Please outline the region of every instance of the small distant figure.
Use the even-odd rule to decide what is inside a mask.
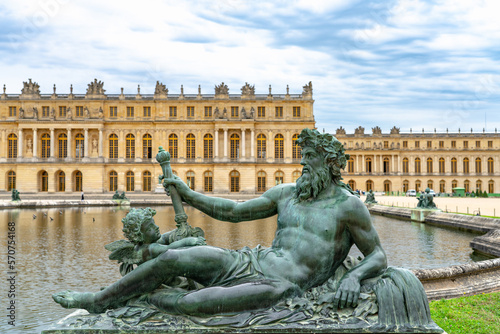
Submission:
[[[417,208],[426,209],[437,209],[437,207],[434,202],[434,197],[430,192],[430,188],[426,188],[425,193],[422,193],[418,199],[418,201]]]
[[[84,201],[84,193],[82,190],[81,195],[81,201]]]
[[[11,197],[12,201],[21,201],[19,194],[19,193],[16,189],[12,189],[12,192]]]
[[[370,189],[367,195],[365,202],[367,204],[374,204],[378,203],[375,199],[375,197],[372,189]]]

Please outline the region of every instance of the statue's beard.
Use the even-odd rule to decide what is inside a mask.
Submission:
[[[307,200],[311,198],[315,198],[319,193],[327,187],[330,182],[329,168],[326,166],[318,170],[313,170],[309,167],[307,167],[305,172],[304,169],[302,175],[297,179],[296,183],[295,194],[295,198],[300,202]]]

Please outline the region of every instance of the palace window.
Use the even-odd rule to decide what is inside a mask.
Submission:
[[[439,192],[441,193],[445,193],[446,191],[445,185],[445,181],[443,180],[441,180],[440,183],[439,188]]]
[[[42,117],[49,117],[50,115],[50,110],[49,106],[42,106]]]
[[[453,180],[452,183],[452,189],[458,187],[458,181],[457,180]]]
[[[451,173],[457,173],[457,159],[453,157],[451,160]]]
[[[487,162],[488,164],[488,172],[489,174],[493,174],[494,172],[494,162],[493,158],[489,157]]]
[[[67,107],[65,106],[59,106],[59,117],[66,117],[67,113]]]
[[[493,148],[493,141],[488,141],[488,148]]]
[[[383,173],[386,174],[390,173],[390,167],[389,158],[385,157],[383,160]]]
[[[419,180],[418,179],[415,183],[415,188],[416,192],[422,191],[421,190],[421,181]]]
[[[147,171],[146,170],[143,174],[143,191],[148,192],[146,191],[151,191],[152,185],[152,181],[151,172]]]
[[[372,159],[370,158],[366,158],[365,162],[366,172],[367,173],[372,173]]]
[[[404,158],[403,160],[403,164],[402,167],[403,173],[409,173],[409,160],[408,158]]]
[[[134,107],[132,106],[127,106],[126,109],[126,117],[130,118],[134,117]]]
[[[149,106],[144,106],[143,109],[143,117],[151,117],[151,107]]]
[[[40,180],[40,191],[43,192],[47,192],[48,190],[48,174],[46,171],[42,171],[40,175],[41,179]]]
[[[468,141],[463,141],[463,148],[468,148]]]
[[[187,117],[189,118],[193,118],[194,116],[194,106],[187,106]]]
[[[391,191],[391,182],[389,180],[385,180],[383,184],[384,188],[384,192],[387,193]]]
[[[264,118],[265,116],[265,107],[261,106],[259,106],[257,112],[258,110],[257,115],[257,117],[260,118]]]
[[[480,148],[481,146],[481,141],[476,141],[476,148]]]
[[[278,118],[283,118],[283,108],[282,106],[278,106],[276,107],[275,108],[275,117]]]
[[[132,134],[128,134],[126,137],[126,159],[135,159],[135,136]]]
[[[366,190],[367,192],[371,190],[373,190],[374,186],[374,185],[373,181],[369,180],[367,180],[366,183]]]
[[[294,182],[294,184],[301,175],[301,172],[296,170],[296,172],[295,170],[292,174],[292,182]]]
[[[194,190],[195,188],[195,173],[192,171],[188,171],[186,175],[187,179],[186,182],[188,186],[191,190]]]
[[[204,191],[207,192],[212,192],[213,190],[213,173],[210,171],[206,171],[204,174]]]
[[[83,117],[84,113],[84,111],[83,106],[76,106],[76,112],[75,116],[78,117]]]
[[[240,144],[240,138],[238,134],[232,134],[230,137],[230,159],[232,159],[234,160],[239,158]]]
[[[135,177],[133,172],[132,171],[128,171],[126,174],[126,191],[134,191],[135,189]]]
[[[239,107],[237,106],[231,106],[231,117],[239,117]]]
[[[84,136],[81,134],[77,134],[75,138],[75,157],[78,159],[80,159],[84,157]]]
[[[479,180],[477,180],[476,183],[476,189],[477,191],[482,192],[482,182]]]
[[[117,116],[117,107],[115,106],[110,106],[109,109],[109,117],[112,118],[116,118]]]
[[[152,136],[149,134],[145,134],[143,137],[143,155],[142,155],[144,159],[151,159],[152,157]]]
[[[415,148],[420,148],[420,141],[415,141]]]
[[[43,158],[49,158],[50,156],[50,135],[48,134],[43,134],[41,138],[42,147],[41,156]]]
[[[488,193],[494,193],[494,181],[492,180],[491,179],[488,183]]]
[[[57,192],[64,192],[65,190],[65,173],[62,171],[60,171],[57,176],[58,184]]]
[[[237,171],[232,171],[230,174],[230,192],[239,192],[240,190],[240,173]]]
[[[388,141],[384,141],[383,145],[384,149],[388,149],[389,148],[389,144]]]
[[[439,148],[444,148],[444,141],[439,141]]]
[[[274,143],[275,145],[275,159],[284,159],[284,139],[283,135],[279,134],[278,133],[275,137]]]
[[[266,190],[266,173],[263,171],[259,171],[257,174],[257,192],[265,192]]]
[[[205,106],[204,109],[204,116],[207,117],[212,117],[212,107],[210,106]]]
[[[406,193],[409,189],[409,181],[405,180],[404,182],[403,180],[403,192]]]
[[[298,160],[302,158],[301,154],[301,150],[302,148],[297,143],[298,137],[299,139],[299,134],[294,134],[292,137],[292,159],[297,160]]]
[[[15,117],[17,114],[17,107],[15,106],[9,106],[9,117]]]
[[[347,172],[350,173],[354,173],[354,159],[351,155],[349,159],[347,162]]]
[[[64,134],[60,134],[58,138],[58,144],[59,148],[58,153],[58,158],[66,158],[67,156],[67,135],[63,133]]]
[[[81,171],[76,171],[75,174],[75,191],[80,192],[78,191],[83,191],[83,180]]]
[[[210,134],[206,134],[204,137],[204,159],[213,159],[213,136]]]
[[[177,117],[177,107],[175,106],[170,106],[169,109],[169,117]]]
[[[278,185],[283,184],[284,180],[284,173],[281,171],[277,171],[275,174],[275,185]]]
[[[454,141],[451,141],[451,146],[452,148],[456,148],[456,141],[452,140]]]
[[[301,117],[301,107],[299,106],[295,106],[292,108],[293,112],[293,117],[296,118]]]
[[[408,141],[403,141],[403,148],[408,148]]]
[[[8,158],[10,159],[17,158],[18,154],[18,142],[17,135],[13,134],[10,134],[8,137]]]
[[[433,160],[432,158],[428,158],[427,161],[427,173],[433,173]]]
[[[117,172],[115,171],[111,171],[109,175],[109,191],[115,191],[118,189],[117,185],[117,181],[118,177],[117,176]]]
[[[476,158],[475,163],[475,172],[478,173],[482,173],[482,163],[481,158]]]
[[[465,179],[464,184],[465,192],[468,193],[470,192],[470,181],[466,180]]]
[[[427,186],[429,189],[433,189],[433,181],[432,180],[428,180]]]
[[[469,160],[468,158],[464,158],[463,161],[463,173],[468,173],[470,172],[469,167]]]
[[[355,187],[356,185],[354,180],[350,180],[349,179],[348,184],[351,189],[351,190],[355,190],[356,189]]]
[[[421,160],[420,158],[416,158],[415,161],[415,173],[421,173]]]
[[[16,189],[16,173],[13,171],[9,171],[8,174],[8,182],[7,191],[12,191],[12,189]]]
[[[178,157],[178,136],[175,134],[171,134],[169,135],[168,146],[168,151],[170,154],[172,159],[177,159]]]
[[[265,159],[266,157],[266,136],[263,134],[259,134],[257,137],[257,159]]]
[[[195,140],[195,136],[192,134],[188,134],[186,138],[186,159],[195,159],[195,147],[196,149]]]
[[[109,137],[109,158],[112,159],[117,159],[118,157],[118,136],[115,134],[111,134]]]

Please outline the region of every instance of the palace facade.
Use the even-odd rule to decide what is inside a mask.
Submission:
[[[410,189],[421,191],[428,187],[438,193],[451,193],[453,188],[459,187],[464,188],[466,192],[471,192],[477,189],[489,193],[500,193],[500,136],[495,128],[495,133],[452,132],[440,133],[400,133],[399,128],[393,127],[390,132],[383,134],[379,127],[373,128],[371,134],[364,134],[364,128],[360,126],[356,129],[354,134],[347,134],[341,126],[336,132],[336,138],[344,144],[346,151],[350,156],[343,178],[352,188],[365,191],[406,192]]]
[[[0,103],[0,191],[18,190],[22,193],[41,193],[74,192],[101,193],[118,191],[137,192],[153,192],[158,186],[158,176],[163,173],[155,158],[159,145],[170,151],[172,170],[196,191],[208,193],[225,193],[236,192],[250,194],[260,193],[279,183],[295,181],[300,175],[300,148],[294,143],[303,127],[314,128],[312,83],[305,85],[301,94],[283,94],[273,94],[270,86],[268,94],[255,94],[255,86],[243,85],[240,94],[229,94],[229,87],[223,83],[215,87],[214,94],[201,94],[200,87],[197,94],[184,94],[182,86],[179,94],[170,94],[164,84],[157,82],[154,94],[140,94],[140,86],[135,94],[106,94],[101,81],[95,80],[89,84],[86,94],[74,94],[71,86],[69,94],[57,94],[55,85],[52,94],[41,94],[39,85],[31,80],[23,83],[21,94],[6,94],[5,85]]]

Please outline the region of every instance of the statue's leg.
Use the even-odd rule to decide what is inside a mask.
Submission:
[[[161,309],[172,314],[203,315],[211,315],[225,313],[249,311],[259,309],[269,308],[282,300],[300,293],[300,289],[295,285],[286,281],[280,281],[263,279],[259,281],[227,287],[209,287],[187,293],[173,290],[171,291],[161,291],[153,293],[149,296],[149,302]]]
[[[69,308],[84,308],[91,312],[98,313],[102,312],[108,308],[117,306],[122,304],[131,298],[153,291],[166,281],[177,276],[183,276],[194,279],[202,284],[208,283],[228,269],[234,259],[227,250],[208,246],[198,246],[196,247],[170,250],[152,260],[145,262],[119,280],[98,293],[84,293],[67,291],[52,295],[53,299],[64,307]]]

